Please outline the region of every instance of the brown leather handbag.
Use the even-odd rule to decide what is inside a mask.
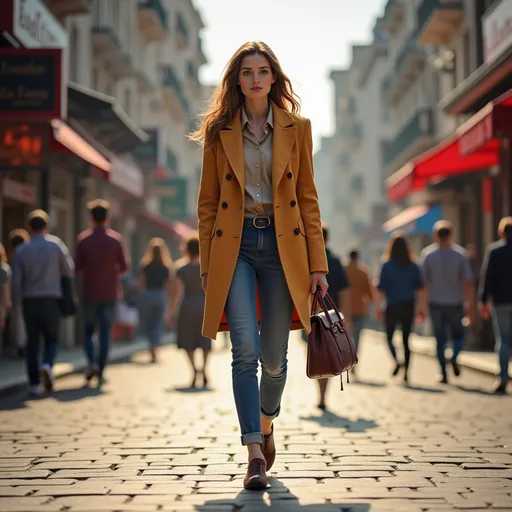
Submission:
[[[307,362],[306,374],[311,379],[327,378],[340,375],[341,383],[341,390],[343,390],[343,381],[342,376],[343,372],[347,372],[347,383],[350,383],[348,371],[354,367],[358,361],[357,355],[352,341],[345,327],[343,315],[340,313],[331,297],[327,293],[325,297],[332,309],[328,309],[319,289],[314,293],[311,312],[311,331],[308,337]],[[317,312],[318,302],[322,310]]]

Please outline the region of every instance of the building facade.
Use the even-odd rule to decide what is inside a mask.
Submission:
[[[202,105],[202,88],[198,72],[206,61],[200,35],[203,23],[191,0],[68,0],[9,0],[3,3],[0,25],[0,57],[2,61],[2,86],[10,93],[3,96],[0,108],[0,178],[1,236],[4,244],[11,229],[24,227],[28,212],[38,207],[49,211],[52,232],[60,237],[72,251],[77,234],[90,224],[85,204],[92,198],[101,197],[112,203],[112,227],[124,235],[132,258],[134,274],[138,272],[138,263],[149,237],[161,236],[167,240],[175,257],[179,257],[180,240],[191,232],[194,221],[200,152],[186,138]],[[66,321],[64,344],[74,344],[74,321]],[[18,92],[24,88],[27,92],[24,97]]]

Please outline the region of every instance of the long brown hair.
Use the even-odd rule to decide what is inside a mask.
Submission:
[[[3,244],[1,242],[0,244],[0,264],[6,264],[7,262],[7,258],[5,248]]]
[[[203,143],[206,148],[210,147],[216,139],[220,131],[230,125],[240,107],[244,103],[245,97],[238,83],[239,73],[243,59],[249,55],[260,54],[266,57],[269,62],[272,73],[276,79],[272,86],[268,96],[277,106],[294,114],[298,114],[300,110],[300,100],[294,91],[290,80],[284,73],[275,54],[267,44],[261,41],[251,41],[242,45],[231,58],[226,67],[221,82],[204,113],[200,114],[200,126],[197,131],[190,134],[190,139],[197,142]]]
[[[386,260],[395,260],[400,266],[405,266],[412,262],[414,258],[410,250],[409,244],[405,236],[400,232],[395,232],[391,237],[388,244],[385,257]]]
[[[155,261],[161,263],[165,266],[170,269],[173,267],[173,261],[170,255],[167,245],[163,239],[158,237],[155,237],[150,240],[147,245],[145,253],[141,261],[142,266],[145,266]]]

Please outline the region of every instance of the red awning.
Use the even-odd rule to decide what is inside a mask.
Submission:
[[[499,165],[500,161],[499,147],[500,143],[498,138],[504,134],[512,132],[512,90],[505,95],[491,102],[456,130],[455,134],[408,163],[386,180],[387,193],[389,202],[395,202],[406,197],[416,190],[422,189],[428,181],[484,169]]]
[[[158,215],[145,210],[141,213],[142,217],[149,221],[153,223],[161,229],[180,239],[186,238],[192,234],[195,231],[182,222],[166,220]]]
[[[107,173],[111,171],[111,162],[83,137],[73,128],[65,122],[59,119],[53,119],[51,123],[54,140],[67,149],[85,161]]]

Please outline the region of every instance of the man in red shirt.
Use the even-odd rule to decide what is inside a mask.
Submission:
[[[106,201],[98,199],[87,204],[92,219],[93,227],[82,232],[77,238],[75,260],[76,274],[82,277],[81,295],[82,301],[85,333],[84,348],[89,363],[86,372],[86,379],[88,383],[96,374],[100,386],[104,381],[103,373],[107,362],[110,343],[110,334],[115,315],[115,305],[121,294],[120,275],[126,272],[129,266],[129,259],[123,238],[118,232],[108,228],[109,220],[110,204]],[[98,327],[99,352],[96,360],[93,335]]]

